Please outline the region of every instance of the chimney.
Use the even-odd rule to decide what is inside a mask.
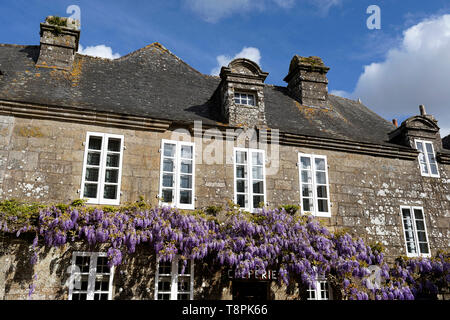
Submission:
[[[397,119],[393,119],[392,122],[395,126],[396,127],[398,127],[398,120]]]
[[[419,105],[420,115],[422,116],[426,115],[426,113],[425,106],[423,105]]]
[[[75,54],[78,49],[80,33],[80,25],[79,21],[71,18],[52,16],[48,16],[44,22],[40,24],[40,52],[36,67],[47,67],[67,70],[71,69]]]
[[[328,82],[326,75],[329,70],[329,67],[325,66],[321,58],[312,56],[310,57],[303,57],[296,55],[291,60],[288,74],[283,80],[288,83],[287,88],[292,97],[299,101],[303,106],[328,108],[328,90],[327,86]]]

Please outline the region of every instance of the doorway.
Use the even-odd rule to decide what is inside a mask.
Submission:
[[[269,291],[268,281],[253,281],[233,280],[232,286],[232,290],[233,300],[242,301],[253,301],[257,300],[259,301],[263,300],[268,300],[268,289]]]

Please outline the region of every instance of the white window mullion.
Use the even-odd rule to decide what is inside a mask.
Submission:
[[[104,203],[105,200],[104,197],[105,180],[107,155],[107,143],[108,143],[106,135],[103,135],[102,144],[102,149],[100,163],[99,184],[98,193],[99,191],[98,198],[100,199],[100,203]]]

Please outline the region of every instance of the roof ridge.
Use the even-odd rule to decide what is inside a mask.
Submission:
[[[24,48],[29,47],[39,47],[39,45],[28,45],[12,44],[4,44],[0,43],[0,47],[20,47]]]

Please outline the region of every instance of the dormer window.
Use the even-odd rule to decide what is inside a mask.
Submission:
[[[234,100],[236,104],[252,106],[255,106],[255,97],[254,95],[249,93],[245,93],[235,92],[234,96]]]
[[[420,152],[419,157],[419,162],[422,176],[439,177],[439,174],[435,154],[432,142],[428,141],[418,140],[416,138],[415,142],[417,150]]]

